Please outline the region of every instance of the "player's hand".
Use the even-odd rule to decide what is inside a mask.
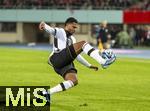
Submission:
[[[96,66],[92,66],[92,64],[89,68],[94,70],[97,71],[98,71],[98,67]]]
[[[39,29],[42,30],[44,30],[45,24],[46,23],[42,21],[39,25]]]

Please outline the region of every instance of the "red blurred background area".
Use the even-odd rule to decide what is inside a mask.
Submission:
[[[129,24],[138,24],[136,23],[141,24],[150,24],[150,11],[141,10],[143,11],[139,10],[127,10],[122,13],[124,13],[123,16],[124,14],[123,19],[124,23]]]

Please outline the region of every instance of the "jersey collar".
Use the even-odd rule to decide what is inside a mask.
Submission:
[[[67,38],[69,38],[72,34],[68,31],[65,30]]]

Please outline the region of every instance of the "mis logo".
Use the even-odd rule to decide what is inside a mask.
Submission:
[[[50,111],[50,103],[48,103],[45,97],[40,95],[38,95],[38,91],[44,91],[50,88],[51,87],[45,86],[22,86],[24,87],[20,86],[2,86],[0,92],[2,95],[0,97],[0,110],[13,110],[11,109],[15,110],[30,111],[30,110],[41,111]]]

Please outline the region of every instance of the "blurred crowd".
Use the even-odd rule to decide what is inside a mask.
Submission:
[[[142,0],[134,4],[127,9],[131,10],[150,10],[150,0]]]
[[[128,9],[126,8],[135,9],[144,9],[149,10],[150,8],[150,1],[148,0],[0,0],[0,7],[3,8],[7,8],[9,9],[14,8],[29,9],[33,8],[38,9],[65,9],[69,8],[74,9]]]
[[[132,40],[135,45],[145,45],[150,46],[150,25],[130,25],[128,29],[128,33]]]
[[[103,27],[102,27],[98,25],[93,25],[92,32],[92,37],[95,37],[97,40],[98,41],[97,44],[98,46],[99,38],[100,38],[104,48],[116,47],[119,48],[133,48],[135,46],[150,46],[150,25],[128,25],[125,30],[125,28],[123,28],[123,25],[120,25],[116,24],[118,25],[112,24],[114,25],[109,25],[106,27],[107,26]],[[105,32],[102,32],[101,29],[105,30]],[[103,43],[103,38],[105,41],[105,43]],[[104,38],[105,36],[105,40]]]
[[[131,48],[135,46],[150,46],[150,25],[128,25],[126,31],[125,29],[121,29],[117,34],[115,37],[116,45],[115,43],[116,47],[128,46],[127,47]]]

